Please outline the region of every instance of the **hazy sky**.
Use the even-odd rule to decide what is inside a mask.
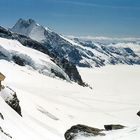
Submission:
[[[125,37],[140,37],[140,0],[0,0],[0,25],[7,27],[11,27],[20,18],[31,18],[35,20],[39,23],[45,26],[49,27],[58,32],[66,35],[87,36],[87,35],[94,36],[102,36]]]

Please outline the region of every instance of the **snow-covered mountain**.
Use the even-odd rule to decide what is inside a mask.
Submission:
[[[28,36],[35,40],[40,41],[45,40],[45,35],[44,35],[46,30],[45,30],[43,26],[41,26],[34,21],[35,20],[30,19],[26,21],[22,19],[19,19],[18,21],[12,29],[12,31],[22,34],[26,36]]]
[[[85,137],[79,133],[75,140],[140,140],[140,118],[135,114],[140,110],[139,105],[139,94],[140,86],[139,84],[140,66],[129,66],[125,65],[109,66],[94,69],[80,68],[80,73],[83,77],[84,80],[94,86],[93,90],[74,84],[61,80],[43,75],[26,67],[21,67],[5,60],[0,60],[0,70],[6,77],[5,81],[1,83],[6,87],[9,87],[15,91],[20,102],[22,117],[16,113],[13,109],[8,106],[1,97],[10,96],[11,90],[6,88],[0,92],[0,140],[55,140],[64,140],[64,133],[72,126],[78,124],[82,124],[97,128],[103,129],[104,124],[121,124],[127,127],[121,130],[116,130],[104,132],[107,135],[103,136],[97,136]]]
[[[49,56],[39,51],[35,50],[31,48],[28,48],[24,46],[19,42],[16,40],[7,39],[3,38],[0,38],[0,59],[4,59],[8,61],[14,62],[19,65],[21,66],[25,66],[30,68],[31,69],[38,71],[38,72],[51,77],[58,77],[68,80],[66,81],[70,81],[70,80],[67,74],[58,66],[53,62]]]
[[[0,140],[67,140],[140,140],[140,118],[137,114],[140,110],[139,96],[140,86],[140,66],[138,65],[128,66],[134,64],[140,64],[139,49],[138,50],[139,45],[131,42],[111,43],[107,44],[77,39],[69,39],[50,30],[38,24],[33,20],[27,20],[20,19],[11,30],[0,27],[0,72],[6,76],[5,81],[2,81],[2,88],[0,88]],[[103,126],[113,125],[114,124],[122,124],[120,126],[124,126],[123,129],[116,130],[108,128],[113,131],[105,131]],[[94,66],[103,66],[107,64],[130,64],[128,65],[120,65],[112,66],[108,65],[99,69]],[[83,80],[91,85],[93,89],[83,87],[87,85],[83,81]],[[91,134],[91,130],[96,133]],[[84,68],[86,67],[95,67],[93,68]],[[82,67],[76,67],[75,65],[80,66]]]
[[[32,19],[26,20],[20,19],[16,23],[11,30],[18,33],[25,35],[41,43],[46,46],[49,50],[55,54],[60,58],[64,58],[78,66],[85,67],[98,67],[103,66],[107,64],[130,64],[128,65],[136,64],[140,64],[140,54],[135,52],[135,49],[131,48],[131,44],[127,45],[121,44],[123,45],[118,45],[110,44],[108,45],[100,43],[95,43],[91,41],[81,41],[74,39],[75,40],[68,39],[68,38],[58,34],[38,24],[33,20]]]
[[[20,35],[12,32],[2,27],[0,27],[0,48],[1,46],[0,53],[0,59],[5,59],[5,60],[14,62],[19,65],[22,66],[30,66],[30,68],[31,68],[38,71],[40,73],[51,76],[52,77],[58,77],[65,80],[70,81],[70,80],[76,82],[81,85],[84,86],[85,86],[85,84],[82,80],[76,67],[76,66],[67,60],[66,59],[57,57],[56,55],[49,51],[47,47],[43,45],[38,42],[31,39],[23,35]]]

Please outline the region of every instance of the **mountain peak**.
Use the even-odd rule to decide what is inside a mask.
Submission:
[[[45,39],[45,35],[44,34],[46,30],[43,26],[39,25],[35,20],[31,19],[23,20],[25,19],[20,18],[17,22],[11,29],[11,31],[22,34],[23,35],[28,36],[35,40],[40,41],[44,40]]]
[[[36,23],[35,20],[31,19],[27,19],[27,20],[21,18],[16,22],[19,23],[25,23],[29,24]]]
[[[35,20],[31,19],[25,20],[21,18],[17,21],[17,23],[12,27],[15,28],[17,26],[28,28],[31,24],[36,24]]]

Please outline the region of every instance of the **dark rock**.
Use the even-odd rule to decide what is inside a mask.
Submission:
[[[25,66],[26,65],[26,61],[22,58],[21,58],[18,56],[14,55],[12,58],[15,63],[21,66]]]
[[[55,59],[56,64],[63,69],[68,76],[69,76],[70,80],[75,82],[82,86],[86,86],[84,82],[83,82],[81,77],[75,65],[68,61],[69,60],[63,59],[61,61],[58,57],[58,59]]]
[[[140,110],[137,114],[140,118]]]
[[[110,131],[110,130],[114,130],[123,129],[125,126],[118,124],[110,124],[108,125],[104,125],[105,130]]]
[[[8,137],[12,139],[12,136],[4,131],[1,126],[0,128],[0,132],[1,132]]]
[[[55,74],[55,76],[59,77],[60,78],[65,80],[65,77],[59,72],[54,69],[51,69],[51,72]]]
[[[137,56],[132,49],[128,48],[124,48],[128,54],[129,54],[135,57]]]
[[[11,38],[12,37],[12,33],[8,30],[0,26],[0,37],[3,37],[6,38],[4,37],[8,38],[6,37]]]
[[[0,114],[0,118],[4,120],[4,118],[1,112]]]
[[[19,103],[19,99],[17,97],[16,92],[11,89],[11,88],[7,86],[4,88],[9,88],[7,89],[11,90],[12,94],[11,95],[13,96],[11,99],[7,100],[4,101],[13,109],[21,116],[22,116],[21,112],[21,108]]]
[[[19,101],[17,97],[16,92],[13,96],[13,99],[12,99],[8,101],[5,102],[12,108],[21,116],[22,116],[21,112],[21,108],[19,104]]]
[[[74,126],[72,126],[69,130],[68,129],[64,135],[66,140],[72,140],[77,136],[80,134],[81,135],[86,137],[93,136],[105,136],[105,134],[100,132],[104,131],[102,130],[104,129],[100,129],[91,127],[84,125],[79,124]]]

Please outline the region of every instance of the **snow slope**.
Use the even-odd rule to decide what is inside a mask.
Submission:
[[[107,66],[99,69],[99,68],[94,69],[80,68],[79,69],[85,81],[93,85],[93,90],[86,88],[80,86],[74,83],[69,83],[61,80],[48,77],[31,70],[26,67],[21,67],[10,62],[4,60],[0,60],[0,70],[5,76],[6,74],[6,79],[3,84],[7,85],[16,91],[18,98],[19,98],[22,111],[23,119],[11,109],[8,105],[4,103],[0,97],[0,111],[5,118],[4,120],[0,119],[0,126],[8,133],[13,137],[13,140],[20,140],[24,139],[29,140],[50,140],[54,139],[57,140],[64,139],[63,135],[67,129],[76,124],[83,124],[99,128],[103,128],[103,124],[118,123],[127,126],[124,130],[120,130],[116,131],[108,132],[105,137],[95,137],[89,139],[106,140],[140,140],[140,118],[136,114],[139,109],[140,104],[139,101],[140,96],[138,92],[140,89],[140,81],[139,77],[140,73],[140,66],[128,66],[124,65],[112,66]],[[10,140],[0,132],[0,136],[1,140]],[[89,138],[82,138],[79,136],[78,140],[84,139],[85,140]]]
[[[55,73],[52,72],[52,70],[62,75],[68,81],[70,81],[69,78],[65,72],[53,62],[49,56],[45,54],[40,52],[40,51],[35,50],[24,46],[16,40],[12,40],[3,38],[0,38],[0,51],[2,55],[0,57],[1,59],[5,59],[9,61],[13,61],[17,63],[18,62],[17,58],[21,58],[19,59],[23,61],[23,64],[21,62],[21,66],[22,65],[27,65],[25,66],[31,69],[39,71],[38,72],[48,76],[55,77]]]

